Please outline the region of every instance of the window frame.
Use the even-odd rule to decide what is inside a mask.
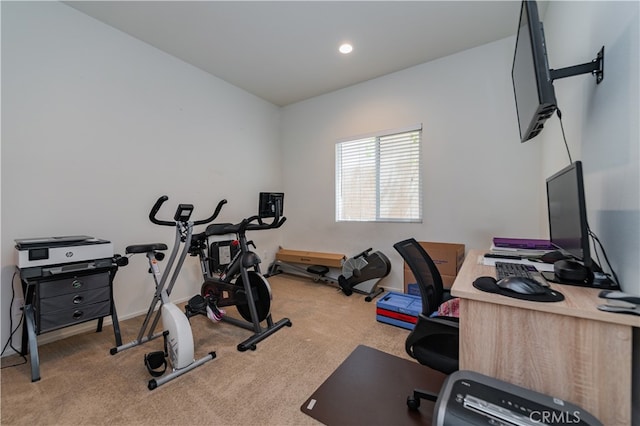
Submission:
[[[422,161],[423,154],[422,123],[397,129],[380,131],[362,135],[339,139],[335,145],[335,222],[362,222],[419,223],[423,223],[423,192]],[[381,176],[381,165],[385,163],[385,158],[381,159],[381,143],[385,138],[407,134],[407,139],[411,138],[410,133],[418,133],[417,151],[411,150],[412,155],[417,157],[417,168],[416,172],[418,181],[416,190],[412,191],[409,197],[417,197],[417,201],[408,204],[418,208],[416,214],[411,217],[383,217],[381,210],[382,205]],[[367,139],[373,139],[369,143],[375,143],[375,190],[375,211],[373,216],[348,217],[344,217],[345,195],[342,186],[342,176],[345,168],[343,164],[343,149],[346,143],[362,143],[364,147],[367,143]],[[407,172],[407,177],[412,173]],[[407,164],[407,170],[411,165]],[[387,165],[390,160],[386,159]],[[363,151],[367,148],[362,147]]]

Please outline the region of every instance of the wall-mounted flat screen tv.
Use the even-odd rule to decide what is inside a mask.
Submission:
[[[542,131],[544,123],[556,111],[556,99],[551,74],[548,63],[542,23],[539,19],[536,1],[526,1],[522,2],[512,70],[512,77],[521,142],[532,139]]]

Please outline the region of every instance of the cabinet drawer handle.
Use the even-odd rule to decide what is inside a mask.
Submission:
[[[74,279],[71,284],[73,288],[79,288],[83,286],[83,283],[80,281],[76,279]]]
[[[83,302],[84,298],[80,295],[76,295],[73,299],[73,304],[79,304]]]
[[[77,320],[78,319],[80,319],[83,315],[83,311],[78,310],[73,313],[73,318]]]

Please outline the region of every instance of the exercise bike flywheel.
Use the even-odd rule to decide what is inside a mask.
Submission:
[[[201,289],[201,295],[207,299],[215,301],[218,307],[222,307],[235,305],[242,318],[249,322],[253,322],[250,308],[248,304],[243,279],[240,275],[233,284],[219,283],[212,280],[208,280],[203,283]],[[272,297],[270,287],[267,280],[261,275],[253,271],[249,271],[248,276],[258,318],[258,323],[263,321],[270,315],[270,305]]]

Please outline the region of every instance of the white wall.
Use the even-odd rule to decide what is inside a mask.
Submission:
[[[554,85],[572,158],[583,162],[585,177],[585,190],[590,228],[601,240],[620,280],[622,289],[630,293],[640,294],[640,190],[639,74],[639,20],[640,2],[551,2],[544,17],[545,31],[550,67],[559,68],[590,62],[601,47],[605,45],[604,81],[597,86],[594,77],[587,74],[556,80]],[[566,166],[569,162],[558,119],[554,116],[548,123],[540,141],[544,151],[543,176],[548,176]],[[604,263],[604,258],[600,257],[600,264]]]
[[[557,80],[554,84],[558,101],[563,113],[563,121],[573,160],[583,160],[585,179],[585,192],[590,227],[602,242],[613,267],[619,278],[622,290],[632,294],[640,294],[640,123],[640,105],[639,30],[640,2],[550,2],[544,20],[549,59],[551,68],[560,68],[586,62],[594,58],[601,46],[605,45],[604,81],[597,86],[593,77],[586,75]],[[546,177],[569,163],[562,139],[558,121],[554,118],[543,134],[543,172]],[[640,424],[640,329],[635,329],[633,364],[633,424]],[[605,264],[601,255],[599,264]]]
[[[352,255],[370,246],[383,252],[392,260],[392,272],[380,285],[397,290],[403,288],[402,261],[391,245],[405,238],[414,237],[419,240],[464,243],[468,249],[489,247],[493,236],[541,237],[540,205],[541,201],[540,178],[541,145],[536,143],[520,144],[510,74],[515,38],[509,38],[286,107],[283,111],[283,161],[288,223],[283,231],[286,248],[336,252]],[[424,218],[421,224],[395,223],[336,223],[334,191],[335,179],[334,148],[337,140],[380,130],[398,128],[417,123],[423,123],[423,144]]]
[[[220,198],[229,199],[220,220],[238,221],[257,212],[259,190],[281,190],[279,146],[280,128],[280,109],[75,10],[58,2],[2,2],[2,273],[1,300],[3,345],[9,336],[8,316],[14,260],[14,238],[87,234],[112,241],[117,252],[124,254],[124,248],[131,244],[157,241],[172,244],[174,230],[152,225],[146,216],[158,196],[165,194],[170,198],[161,212],[170,219],[178,202],[195,204],[194,218],[208,217]],[[116,305],[121,318],[146,311],[154,288],[143,256],[136,256],[128,267],[119,269],[114,288]],[[171,297],[180,300],[199,292],[201,280],[195,258],[189,257],[183,279],[177,284]],[[276,230],[252,234],[261,252],[273,256],[280,242]]]

